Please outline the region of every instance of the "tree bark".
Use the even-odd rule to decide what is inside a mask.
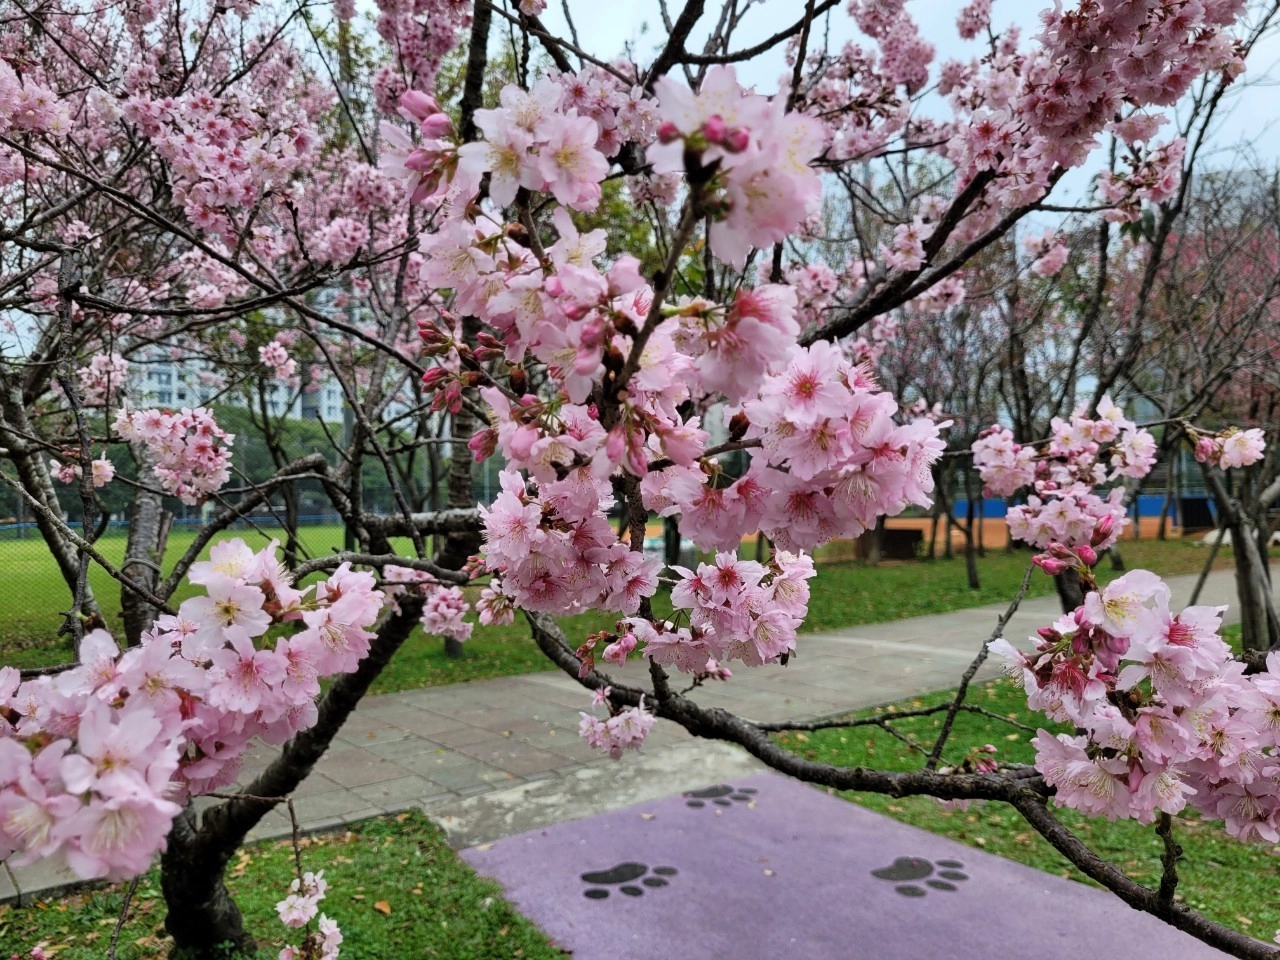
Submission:
[[[1070,613],[1084,603],[1084,597],[1078,574],[1074,569],[1069,569],[1053,577],[1064,613]]]
[[[244,953],[253,950],[253,940],[245,930],[241,913],[225,887],[224,869],[249,832],[281,799],[295,790],[310,773],[348,717],[398,649],[417,626],[422,599],[406,596],[399,598],[400,612],[388,615],[378,629],[368,654],[355,672],[339,676],[319,704],[317,722],[292,738],[275,761],[236,797],[207,810],[197,826],[191,808],[177,819],[161,862],[162,886],[168,911],[165,926],[175,942],[174,957],[184,960],[225,960],[225,943]]]
[[[30,422],[20,387],[8,383],[0,391],[0,441],[13,465],[23,488],[55,516],[62,517],[63,511],[48,470],[47,457],[25,439],[39,434]],[[57,526],[38,512],[33,511],[33,518],[45,541],[73,598],[76,593],[79,570],[78,550],[63,535]],[[86,585],[82,614],[86,616],[99,614],[99,609],[91,588]]]
[[[125,558],[120,570],[154,595],[160,582],[160,570],[157,564],[163,553],[168,531],[161,494],[145,489],[137,489],[131,508]],[[127,646],[138,646],[142,634],[155,619],[159,611],[134,591],[122,586],[121,603],[125,637]],[[151,478],[155,463],[150,448],[140,442],[131,445],[140,479]]]

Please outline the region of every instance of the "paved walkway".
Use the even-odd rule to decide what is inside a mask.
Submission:
[[[615,762],[588,747],[578,736],[579,711],[589,709],[589,694],[570,677],[555,671],[366,698],[295,796],[295,806],[305,831],[319,831],[375,815],[420,807],[444,826],[456,847],[467,846],[544,825],[719,782],[729,782],[760,769],[759,763],[734,746],[694,739],[673,723],[658,723],[640,754]],[[1004,608],[993,606],[801,636],[798,654],[786,668],[741,669],[729,683],[711,685],[696,692],[698,701],[762,721],[821,717],[952,686],[990,633]],[[44,862],[16,870],[0,869],[0,902],[17,898],[23,903],[69,884],[73,878],[57,863]],[[1025,601],[1005,633],[1015,644],[1059,615],[1056,596]],[[1234,574],[1223,570],[1210,576],[1200,603],[1234,604]],[[277,809],[254,832],[255,839],[288,835],[288,817]],[[261,745],[247,754],[241,782],[263,770],[275,750]],[[1171,578],[1175,603],[1185,603],[1196,578]],[[644,684],[648,670],[634,662],[615,675]],[[987,664],[979,678],[995,676],[996,668]]]

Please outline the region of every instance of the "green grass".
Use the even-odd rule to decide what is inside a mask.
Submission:
[[[419,811],[357,823],[350,832],[303,839],[303,869],[323,870],[331,888],[320,909],[339,923],[344,936],[342,956],[363,960],[524,958],[528,960],[565,960],[566,956],[503,898],[498,884],[475,874],[447,845],[441,832]],[[118,885],[24,908],[0,907],[0,953],[7,957],[11,950],[24,957],[38,943],[59,960],[101,960],[107,953],[107,946],[125,891]],[[293,853],[289,842],[269,842],[244,847],[228,871],[228,885],[246,917],[246,926],[258,940],[260,960],[275,960],[287,933],[273,909],[294,876]],[[120,939],[119,960],[145,960],[167,956],[171,943],[163,930],[164,906],[156,870],[142,877],[131,914]]]
[[[874,568],[854,562],[820,562],[805,631],[821,631],[1009,601],[1017,590],[1030,555],[1026,551],[1010,554],[999,548],[978,560],[982,590],[969,590],[963,559],[904,562],[887,561]],[[69,597],[41,539],[0,541],[0,563],[9,591],[0,613],[0,664],[29,668],[67,661],[72,653],[68,640],[56,637]],[[477,627],[460,660],[446,657],[441,639],[416,632],[380,677],[373,690],[382,693],[552,669],[550,664],[531,641],[522,618],[509,627]],[[1144,540],[1121,544],[1128,567],[1144,566],[1165,575],[1199,572],[1206,550],[1189,542]],[[119,636],[119,585],[94,564],[89,578],[109,624]],[[339,527],[306,527],[299,533],[303,547],[310,556],[321,556],[341,547],[342,531]],[[615,615],[592,612],[559,620],[572,640],[614,626]],[[251,529],[224,534],[242,537],[257,550],[273,537],[283,540],[282,531],[269,527],[261,533]],[[97,544],[109,561],[120,563],[125,547],[124,535],[109,535]],[[176,531],[170,536],[169,558],[179,557],[195,537],[191,531]],[[1031,596],[1052,592],[1051,581],[1038,575],[1032,579]],[[671,611],[665,588],[653,602],[660,616]],[[197,591],[186,585],[174,597],[176,604]],[[1099,571],[1104,580],[1116,575],[1104,559]],[[1219,565],[1230,565],[1229,547],[1219,552]],[[478,597],[478,588],[467,588],[471,601]],[[408,540],[394,546],[410,551]]]
[[[1216,921],[1268,941],[1280,924],[1280,903],[1273,894],[1280,877],[1280,846],[1238,843],[1224,833],[1220,822],[1202,820],[1191,813],[1175,818],[1174,835],[1185,850],[1178,896]],[[975,803],[967,809],[950,808],[926,797],[896,799],[878,795],[849,793],[842,796],[899,820],[1044,871],[1091,883],[1036,833],[1011,807],[995,803]],[[875,726],[780,735],[781,743],[808,759],[842,766],[902,770],[919,769],[921,756]],[[1101,855],[1117,863],[1132,878],[1150,886],[1159,884],[1161,843],[1153,826],[1086,818],[1066,808],[1054,808],[1061,820]],[[1026,733],[976,714],[959,714],[944,759],[955,765],[979,745],[996,744],[999,761],[1029,763],[1035,758]],[[1042,717],[1027,710],[1024,691],[1005,679],[970,690],[970,702],[1033,726],[1057,729]],[[942,719],[932,716],[897,721],[892,726],[924,747],[931,747]],[[941,692],[862,712],[858,716],[884,715],[943,702],[952,694]]]

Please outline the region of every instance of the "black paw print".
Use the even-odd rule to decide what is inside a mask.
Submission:
[[[669,882],[667,878],[677,875],[677,869],[669,866],[658,866],[651,869],[646,865],[638,862],[622,862],[607,870],[583,873],[580,877],[584,883],[595,885],[601,884],[620,885],[619,889],[622,894],[632,897],[641,896],[644,892],[641,886],[637,886],[632,882],[638,880],[643,887],[658,888],[667,886]],[[606,899],[609,895],[609,890],[594,886],[584,891],[584,896],[590,899]]]
[[[894,892],[907,897],[924,897],[927,892],[924,888],[909,881],[924,881],[925,886],[936,890],[955,892],[958,888],[952,881],[965,881],[969,876],[959,870],[964,866],[960,861],[947,859],[934,862],[919,857],[898,857],[891,866],[871,871],[873,877],[898,883]],[[934,877],[935,867],[939,868]]]
[[[694,808],[703,808],[708,800],[713,804],[724,807],[732,806],[732,802],[746,803],[750,802],[758,791],[754,788],[748,787],[738,788],[725,784],[721,784],[697,790],[687,791],[682,794],[686,799],[687,806]]]

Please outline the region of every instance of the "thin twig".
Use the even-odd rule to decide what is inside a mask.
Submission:
[[[112,932],[107,953],[107,960],[116,960],[119,939],[128,916],[132,900],[140,881],[140,877],[134,877],[126,890],[120,912]]]
[[[995,629],[963,674],[954,699],[951,704],[939,735],[929,756],[927,768],[931,770],[936,769],[946,742],[949,737],[955,718],[965,699],[969,684],[988,655],[988,644],[1002,636],[1004,629],[1017,610],[1028,589],[1035,568],[1035,564],[1029,564],[1017,593],[1008,607],[998,620]]]

